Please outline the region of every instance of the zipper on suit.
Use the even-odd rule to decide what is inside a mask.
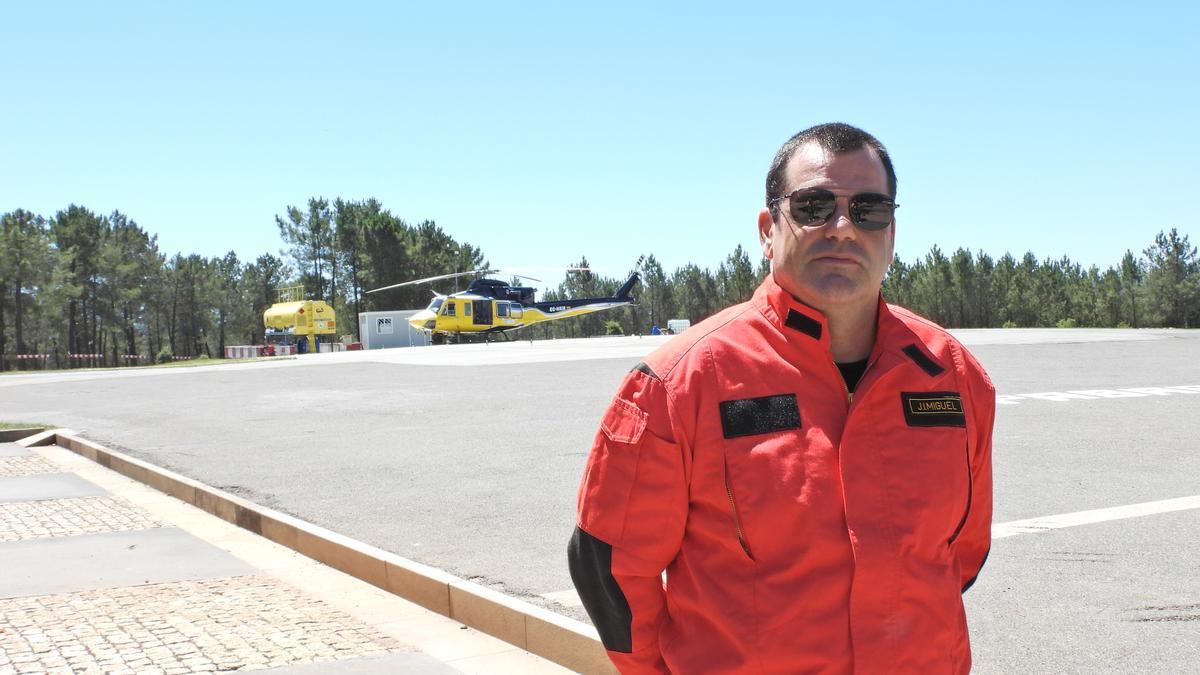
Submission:
[[[843,386],[843,390],[846,396],[848,408],[853,404],[854,397],[854,393],[849,390],[848,386],[837,365],[831,358],[831,363],[839,381]],[[859,380],[855,383],[856,387],[866,379],[866,376],[874,364],[879,359],[878,353],[875,357],[870,359],[860,375]]]
[[[724,478],[725,482],[725,487],[731,510],[738,542],[748,557],[753,561],[753,555],[749,547],[744,538],[731,486],[728,475],[728,465],[726,464],[726,470]]]

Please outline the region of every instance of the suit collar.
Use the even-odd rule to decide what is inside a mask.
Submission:
[[[818,344],[828,352],[830,349],[830,338],[827,317],[819,310],[800,301],[779,285],[769,273],[753,296],[752,301],[769,321],[790,337]],[[909,332],[903,321],[896,317],[880,294],[877,302],[876,333],[871,360],[879,353],[881,345],[886,345],[893,341],[889,339],[901,332]]]

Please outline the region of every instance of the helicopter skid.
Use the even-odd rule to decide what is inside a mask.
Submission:
[[[510,333],[526,326],[525,324],[485,328],[475,331],[443,331],[424,329],[420,329],[428,338],[432,345],[489,342],[500,337],[507,341],[512,342],[513,338]]]

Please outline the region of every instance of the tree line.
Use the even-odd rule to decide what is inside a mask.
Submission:
[[[1011,327],[1200,327],[1200,258],[1186,236],[1173,229],[1159,233],[1140,257],[1128,250],[1119,263],[1102,270],[1096,265],[1085,268],[1066,257],[1040,260],[1031,251],[1018,258],[1008,252],[996,259],[987,253],[960,247],[948,256],[936,245],[922,258],[907,262],[897,257],[890,265],[883,284],[883,297],[949,328]],[[747,299],[770,270],[765,259],[755,264],[740,245],[712,271],[689,263],[667,275],[653,255],[643,256],[635,267],[643,281],[632,293],[639,303],[619,310],[535,326],[530,332],[539,337],[574,337],[617,332],[647,333],[653,325],[664,326],[669,318],[683,318],[695,323],[724,307]],[[611,295],[625,279],[584,274],[570,276],[546,298]],[[575,264],[586,267],[586,258]]]
[[[0,371],[23,367],[53,367],[136,365],[181,358],[220,357],[226,345],[264,343],[263,312],[276,301],[280,287],[303,283],[308,298],[332,302],[343,333],[355,335],[357,312],[425,304],[429,290],[411,287],[365,296],[362,290],[385,285],[410,274],[430,276],[456,270],[470,270],[486,264],[478,248],[454,240],[430,220],[411,225],[387,211],[375,199],[358,202],[312,198],[304,209],[289,207],[275,221],[288,252],[281,257],[266,252],[252,261],[241,261],[233,251],[216,257],[177,253],[169,256],[160,250],[157,239],[120,210],[105,216],[74,204],[48,218],[22,209],[0,215]]]
[[[947,257],[936,245],[922,258],[907,264],[897,258],[891,265],[884,283],[884,296],[947,327],[1200,327],[1200,259],[1187,237],[1174,229],[1158,233],[1141,257],[1127,250],[1120,262],[1102,270],[1096,265],[1085,268],[1066,257],[1040,260],[1030,251],[1019,258],[1007,253],[996,259],[982,251],[959,248]]]
[[[285,251],[243,261],[233,252],[214,257],[161,251],[156,238],[119,210],[105,216],[74,204],[48,217],[20,209],[0,215],[0,371],[30,364],[58,368],[79,365],[125,365],[222,354],[227,344],[262,344],[262,312],[277,300],[277,288],[301,283],[308,297],[332,302],[343,333],[357,338],[359,312],[424,307],[430,296],[429,286],[408,286],[368,295],[364,291],[400,281],[483,268],[488,264],[480,248],[456,240],[430,219],[410,225],[373,199],[354,201],[313,197],[303,207],[289,206],[275,220]],[[961,247],[948,256],[936,245],[922,259],[892,262],[884,283],[885,297],[949,327],[1056,326],[1142,327],[1155,326],[1196,327],[1200,322],[1200,261],[1187,236],[1173,230],[1160,232],[1140,256],[1129,250],[1116,266],[1085,268],[1067,258],[1039,260],[1031,251],[1018,258],[1008,253],[996,258]],[[643,255],[632,267],[642,278],[632,292],[636,305],[531,327],[520,336],[533,339],[647,332],[675,317],[698,321],[731,304],[747,299],[770,269],[766,261],[739,246],[712,270],[689,263],[668,273],[653,254]],[[568,274],[562,283],[542,294],[541,300],[612,295],[626,278],[585,271]],[[466,279],[442,282],[441,293],[465,287]],[[571,267],[588,267],[586,256],[569,263]]]

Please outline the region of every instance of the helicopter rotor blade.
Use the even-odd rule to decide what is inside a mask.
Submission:
[[[453,273],[441,275],[420,279],[403,282],[366,291],[365,293],[373,293],[400,287],[465,276],[481,274],[487,274],[495,272],[496,270],[484,269]]]
[[[365,291],[365,293],[374,293],[401,287],[466,276],[474,276],[509,274],[518,278],[541,283],[541,279],[536,278],[522,274],[519,272],[540,271],[553,271],[574,272],[597,271],[596,268],[580,267],[542,267],[538,268],[485,268],[462,272],[452,273],[403,282]]]
[[[516,277],[533,281],[540,282],[543,280],[521,274],[525,272],[562,272],[566,273],[579,272],[589,272],[604,271],[598,268],[570,266],[568,267],[534,267],[506,268],[499,270],[493,270],[494,273],[506,273]]]

